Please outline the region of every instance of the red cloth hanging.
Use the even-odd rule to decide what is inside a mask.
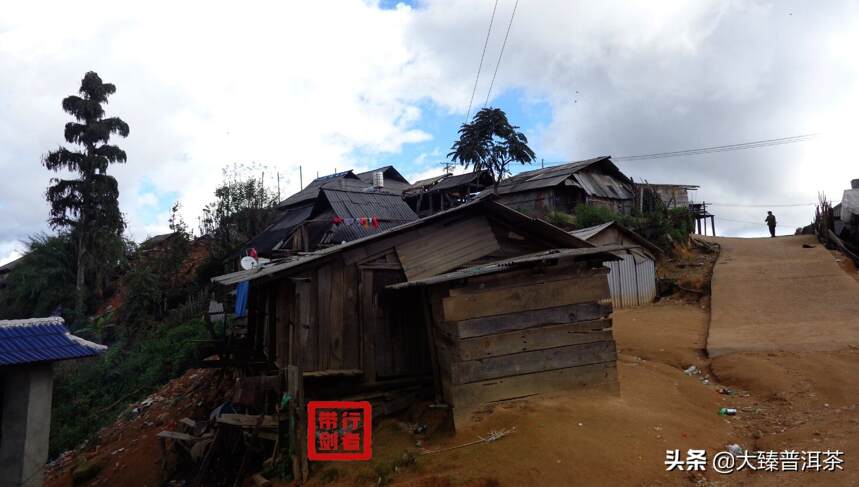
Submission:
[[[367,218],[361,218],[360,221],[361,226],[367,228],[368,226],[368,222]]]
[[[373,228],[374,228],[378,229],[380,225],[379,221],[377,217],[373,216],[371,221]]]
[[[333,223],[336,225],[343,223],[344,219],[338,216],[335,216],[333,219]]]

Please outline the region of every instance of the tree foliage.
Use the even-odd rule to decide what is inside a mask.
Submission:
[[[270,223],[276,212],[277,197],[276,193],[266,188],[262,175],[258,179],[253,173],[260,168],[256,166],[234,165],[223,170],[223,181],[215,191],[215,200],[204,207],[200,225],[200,234],[212,237],[215,258],[222,258],[265,229]]]
[[[0,311],[3,317],[10,319],[37,316],[49,316],[59,308],[72,309],[74,302],[75,290],[74,286],[75,272],[75,246],[69,234],[63,233],[56,236],[41,234],[31,237],[26,255],[10,273],[6,281],[6,287],[3,292],[6,303]]]
[[[467,168],[471,167],[474,171],[487,170],[497,182],[509,174],[508,166],[512,162],[518,162],[522,164],[529,164],[534,160],[535,155],[528,145],[526,136],[508,121],[506,114],[501,109],[493,108],[482,108],[474,117],[470,123],[464,123],[459,130],[460,138],[454,143],[448,156],[454,161],[458,162]]]
[[[193,280],[189,278],[186,267],[191,245],[191,235],[179,212],[180,205],[177,201],[172,208],[169,223],[171,233],[165,239],[153,244],[144,243],[135,253],[133,263],[123,278],[123,283],[126,293],[118,317],[125,327],[123,331],[127,337],[134,336],[141,327],[162,320],[166,311],[184,302],[193,286]]]
[[[103,106],[117,89],[113,84],[103,82],[95,72],[87,72],[82,80],[78,95],[67,96],[62,102],[63,110],[74,117],[75,121],[66,123],[64,134],[66,142],[78,146],[77,150],[60,147],[44,156],[41,163],[50,171],[73,173],[70,179],[54,177],[45,195],[50,205],[49,222],[53,228],[69,232],[75,242],[76,260],[75,286],[76,290],[76,309],[79,314],[84,312],[85,287],[87,267],[113,266],[123,247],[121,238],[126,224],[118,204],[119,189],[116,179],[106,173],[110,164],[127,162],[126,153],[117,146],[109,144],[112,134],[126,137],[129,133],[129,126],[118,117],[105,118]]]

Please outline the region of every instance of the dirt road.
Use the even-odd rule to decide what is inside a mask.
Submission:
[[[712,308],[707,350],[711,357],[737,352],[828,351],[844,349],[859,344],[859,284],[842,270],[831,254],[811,236],[790,236],[771,239],[707,238],[721,246],[721,253],[716,265],[712,281]]]

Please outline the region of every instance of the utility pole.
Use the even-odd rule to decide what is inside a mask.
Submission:
[[[300,190],[303,189],[303,180],[302,167],[303,166],[299,165],[299,169],[300,185]]]

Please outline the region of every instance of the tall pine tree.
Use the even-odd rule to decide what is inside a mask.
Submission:
[[[85,312],[86,279],[88,268],[100,262],[99,249],[116,248],[115,243],[120,240],[125,227],[125,222],[118,204],[119,189],[116,179],[106,173],[110,164],[126,162],[126,153],[118,147],[108,143],[112,134],[128,137],[130,127],[118,117],[104,118],[105,112],[102,106],[117,89],[113,84],[103,82],[96,72],[87,72],[82,80],[79,94],[66,97],[62,103],[63,110],[73,116],[77,121],[65,124],[64,138],[68,143],[78,146],[77,151],[61,147],[43,157],[43,165],[52,172],[67,171],[72,174],[71,179],[53,178],[45,195],[51,207],[49,222],[54,229],[61,229],[69,231],[76,245],[76,298],[75,302],[77,317],[82,318]]]

